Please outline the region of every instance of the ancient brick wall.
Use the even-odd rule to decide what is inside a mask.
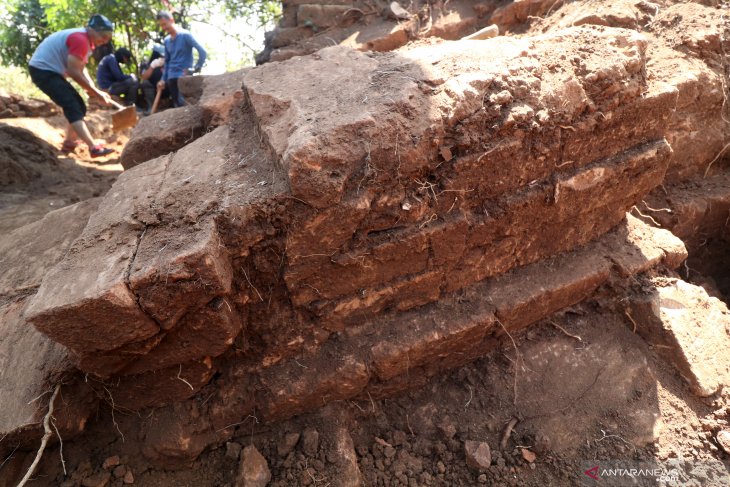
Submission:
[[[257,56],[257,64],[272,61],[280,61],[296,56],[309,54],[319,49],[336,44],[346,45],[360,50],[387,51],[401,47],[411,40],[428,37],[435,37],[443,39],[457,39],[473,33],[489,24],[490,15],[502,2],[497,0],[473,1],[468,0],[399,2],[354,0],[287,0],[282,2],[282,17],[277,27],[266,35],[266,49]],[[394,2],[398,7],[391,7]]]
[[[318,407],[330,401],[366,395],[382,396],[422,383],[434,372],[469,361],[494,347],[500,337],[592,295],[599,286],[661,266],[676,267],[687,255],[681,242],[667,232],[650,228],[625,214],[668,178],[695,174],[715,155],[714,147],[723,141],[721,81],[713,62],[725,45],[717,25],[693,36],[684,51],[666,47],[670,35],[607,26],[594,19],[586,24],[487,40],[421,41],[384,54],[339,45],[240,72],[235,95],[206,98],[204,84],[199,111],[217,102],[225,116],[218,127],[171,153],[161,154],[124,172],[62,256],[58,256],[19,313],[14,327],[34,326],[65,349],[65,358],[90,379],[89,388],[129,410],[165,406],[153,420],[177,425],[194,416],[194,431],[180,448],[172,426],[145,439],[147,455],[193,457],[206,445],[226,438],[226,427],[253,412],[272,421]],[[472,18],[471,31],[494,15],[519,19],[533,8],[549,12],[541,2],[514,2]],[[291,3],[312,18],[351,6]],[[676,143],[691,143],[703,120],[712,122],[706,138],[691,150]],[[703,18],[718,20],[719,13],[702,10]],[[184,401],[203,391],[208,399]]]

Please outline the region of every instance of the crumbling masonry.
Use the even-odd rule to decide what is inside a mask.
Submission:
[[[106,196],[51,213],[33,227],[17,229],[14,240],[27,242],[26,248],[2,251],[0,369],[3,406],[18,412],[0,421],[0,433],[27,438],[40,406],[29,401],[60,380],[63,396],[76,402],[58,409],[66,432],[79,431],[99,398],[123,410],[157,409],[145,441],[145,454],[169,465],[195,457],[206,445],[227,439],[228,427],[253,413],[265,420],[282,419],[345,398],[382,396],[424,383],[430,375],[486,354],[503,337],[593,295],[597,289],[657,267],[678,268],[687,255],[684,243],[671,233],[626,214],[657,188],[701,176],[728,141],[726,96],[728,28],[717,9],[694,3],[683,21],[686,34],[676,45],[678,5],[627,19],[610,13],[576,21],[568,3],[559,21],[548,15],[538,30],[486,40],[418,40],[393,51],[414,37],[372,53],[373,45],[327,47],[307,56],[284,56],[282,36],[300,34],[330,15],[352,15],[357,6],[286,3],[271,59],[287,59],[204,81],[199,104],[144,119],[124,154],[126,170]],[[450,39],[496,22],[504,33],[521,25],[528,15],[546,15],[550,2],[456,2]],[[142,137],[171,141],[178,152],[146,155]],[[368,17],[335,24],[336,35],[380,25]],[[21,339],[44,355],[23,361],[12,353]],[[411,20],[387,20],[400,29],[424,20],[415,14]],[[53,241],[19,237],[40,232],[57,235]],[[29,268],[22,255],[45,255]],[[431,37],[445,21],[443,16],[430,23]],[[20,365],[30,372],[21,379],[13,376]]]

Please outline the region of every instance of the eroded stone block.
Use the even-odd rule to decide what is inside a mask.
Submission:
[[[649,293],[635,298],[631,307],[632,318],[637,324],[637,331],[651,344],[657,346],[657,351],[673,364],[689,384],[692,390],[699,396],[709,396],[717,392],[726,385],[730,379],[730,362],[727,352],[730,346],[730,313],[724,303],[717,299],[709,296],[703,288],[678,279],[655,278],[652,282],[653,287]]]

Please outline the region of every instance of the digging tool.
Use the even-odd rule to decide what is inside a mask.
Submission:
[[[163,91],[158,89],[151,109],[150,114],[154,114],[156,112],[161,96],[162,92]]]
[[[113,130],[115,131],[119,131],[129,127],[134,127],[138,120],[135,105],[125,107],[113,101],[110,103],[118,110],[112,114]]]

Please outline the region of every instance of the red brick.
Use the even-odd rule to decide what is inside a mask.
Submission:
[[[130,285],[139,298],[140,305],[166,329],[171,329],[184,314],[206,304],[216,297],[230,292],[232,283],[232,272],[227,251],[220,239],[215,222],[211,219],[199,224],[197,228],[180,229],[167,227],[149,228],[140,244],[130,275]]]
[[[336,253],[342,245],[351,240],[360,223],[370,210],[370,204],[371,196],[364,191],[362,194],[328,209],[316,212],[312,217],[302,221],[298,221],[290,229],[287,239],[287,250],[291,267],[296,268],[298,264],[306,267],[308,255],[319,254],[328,256]]]
[[[316,300],[342,297],[376,285],[389,282],[399,277],[420,273],[427,268],[429,255],[428,237],[422,233],[413,233],[405,236],[396,236],[390,241],[350,253],[342,253],[334,256],[326,262],[320,260],[320,265],[306,271],[310,276],[303,279],[296,268],[288,270],[285,275],[286,282],[292,294],[293,303],[300,305]],[[315,268],[317,273],[312,273]]]
[[[448,355],[462,353],[463,349],[470,348],[472,344],[480,342],[495,323],[493,309],[482,301],[472,303],[473,308],[467,305],[436,306],[403,315],[399,315],[382,326],[383,332],[375,339],[380,341],[372,349],[373,367],[379,379],[384,381],[405,373],[411,368],[416,368],[438,360]]]
[[[730,327],[730,312],[725,304],[714,297],[710,297],[704,289],[677,279],[669,281],[664,277],[653,282],[644,282],[645,295],[633,296],[631,304],[631,318],[637,326],[636,331],[649,342],[655,345],[658,352],[674,365],[696,394],[702,397],[709,396],[730,384],[730,363],[727,353],[730,343],[727,332]]]
[[[331,355],[321,353],[312,360],[301,358],[296,361],[292,360],[265,369],[261,374],[261,381],[267,392],[265,402],[260,406],[262,415],[266,421],[284,419],[314,408],[322,406],[332,401],[347,399],[356,395],[365,387],[369,380],[369,375],[366,365],[356,357],[348,355],[343,357],[336,352]]]
[[[597,287],[609,279],[611,263],[601,255],[594,253],[593,249],[569,253],[549,261],[543,261],[505,274],[489,281],[484,289],[485,297],[496,309],[496,315],[504,326],[509,330],[516,330],[522,328],[559,310],[579,302],[590,296]]]
[[[154,336],[159,330],[158,326],[139,306],[136,298],[127,285],[127,273],[145,226],[145,216],[154,202],[155,192],[161,182],[165,169],[165,165],[145,165],[121,174],[91,217],[81,235],[59,263],[47,272],[37,293],[31,300],[25,314],[29,321],[45,334],[79,354],[110,350]]]
[[[625,220],[614,230],[600,240],[602,247],[613,262],[622,277],[626,277],[638,274],[656,266],[661,262],[675,269],[687,256],[687,252],[682,241],[673,235],[669,231],[649,226],[628,213]]]
[[[360,321],[367,321],[380,312],[389,307],[402,311],[435,301],[440,297],[441,272],[428,272],[403,279],[379,288],[363,290],[363,295],[345,299],[335,303],[334,309],[323,317],[322,324],[329,329],[341,330],[349,323],[356,323]]]
[[[432,263],[437,266],[449,265],[457,262],[463,254],[466,246],[466,237],[468,230],[468,222],[464,219],[457,220],[444,223],[437,226],[430,227],[425,231],[429,236],[432,253]]]
[[[241,321],[234,309],[226,299],[218,298],[202,308],[183,318],[179,324],[162,337],[160,343],[146,354],[141,356],[120,373],[124,375],[135,374],[162,369],[178,364],[210,357],[217,357],[229,349],[241,329]]]

